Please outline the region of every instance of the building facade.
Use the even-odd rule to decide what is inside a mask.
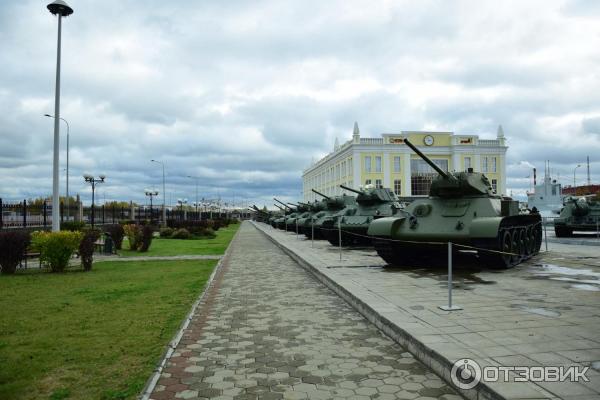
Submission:
[[[312,191],[312,188],[326,195],[338,195],[343,192],[339,184],[357,189],[367,184],[379,185],[390,188],[401,197],[427,196],[431,182],[437,173],[405,144],[402,139],[407,138],[442,169],[448,171],[465,171],[470,168],[477,172],[482,172],[487,176],[496,192],[502,194],[506,194],[506,169],[505,156],[507,148],[502,127],[498,128],[497,138],[493,140],[479,139],[478,135],[460,135],[449,132],[405,131],[395,134],[384,134],[379,138],[361,138],[356,122],[352,139],[341,145],[335,144],[335,150],[303,171],[303,189],[304,201],[310,201],[321,198]]]

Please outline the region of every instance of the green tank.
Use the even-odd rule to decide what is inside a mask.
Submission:
[[[342,245],[346,246],[353,245],[371,245],[372,239],[367,236],[368,227],[373,220],[380,218],[395,216],[404,206],[399,202],[395,193],[387,188],[377,187],[369,185],[363,189],[357,190],[340,184],[340,188],[356,193],[355,203],[347,206],[323,223],[322,228],[328,241],[335,246],[339,245],[339,240],[341,235]]]
[[[368,234],[374,238],[373,242],[378,253],[389,265],[403,266],[426,261],[446,260],[448,242],[476,247],[480,262],[485,266],[508,268],[518,264],[539,252],[542,236],[541,218],[539,213],[519,213],[518,201],[495,194],[486,175],[470,170],[466,172],[447,172],[442,170],[406,139],[403,141],[439,174],[432,182],[429,197],[412,201],[398,216],[376,219],[369,225]],[[455,251],[459,251],[459,246],[454,246]]]
[[[563,201],[563,207],[560,212],[560,216],[554,219],[554,229],[557,237],[565,237],[572,236],[574,231],[590,231],[594,232],[598,230],[600,222],[600,198],[593,195],[587,196],[568,196]]]
[[[275,198],[273,199],[284,206],[284,213],[281,217],[274,220],[274,227],[278,229],[285,230],[287,229],[287,222],[288,218],[294,218],[297,214],[297,210],[293,209],[286,204],[282,202]]]
[[[288,217],[287,222],[287,230],[295,233],[298,229],[298,233],[300,233],[300,227],[298,223],[299,220],[306,218],[312,215],[313,213],[311,210],[311,205],[307,203],[303,203],[299,202],[298,204],[288,203],[288,204],[296,207],[296,215]]]
[[[310,238],[312,233],[312,221],[314,216],[327,208],[326,200],[324,199],[319,201],[315,201],[311,203],[307,203],[308,208],[309,206],[309,211],[298,218],[297,222],[298,224],[298,232],[301,233]]]
[[[313,192],[323,197],[324,197],[325,209],[314,214],[312,217],[311,225],[305,229],[305,235],[309,238],[311,238],[311,234],[313,230],[312,224],[314,223],[314,239],[326,239],[325,235],[326,231],[322,229],[323,226],[328,224],[334,217],[332,217],[345,208],[356,206],[356,202],[355,197],[344,194],[340,196],[330,197],[323,194],[313,189]]]

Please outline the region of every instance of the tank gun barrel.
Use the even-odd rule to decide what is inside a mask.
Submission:
[[[294,203],[289,202],[286,204],[296,207],[298,207],[298,204],[294,204]]]
[[[314,189],[312,189],[313,192],[322,197],[328,200],[330,199],[330,197],[325,195]]]
[[[358,194],[362,194],[362,192],[358,190],[348,187],[344,185],[340,185],[341,188]]]
[[[274,200],[282,205],[286,208],[291,209],[289,206],[279,200],[275,198],[274,199]]]
[[[417,148],[406,138],[405,137],[404,142],[407,146],[408,146],[420,157],[439,174],[445,178],[446,179],[454,179],[454,177],[449,174],[445,171],[444,171],[430,159],[426,156]]]
[[[273,205],[275,206],[281,210],[284,211],[286,210],[282,207],[276,204]]]

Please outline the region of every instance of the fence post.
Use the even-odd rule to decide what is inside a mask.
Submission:
[[[298,219],[297,217],[295,221],[296,223],[296,238],[299,239],[298,230]]]
[[[311,223],[312,221],[311,228],[311,247],[314,247],[314,219],[315,218],[311,217]]]
[[[445,311],[449,311],[462,310],[462,307],[452,304],[452,291],[453,287],[452,268],[452,242],[448,242],[448,306],[439,306],[437,307]]]
[[[342,244],[341,225],[341,215],[338,220],[338,231],[339,249],[339,256],[341,262],[342,260]]]
[[[547,231],[546,224],[547,222],[545,218],[543,218],[542,221],[544,229],[545,245],[545,250],[547,253],[548,249]]]
[[[4,228],[3,227],[3,205],[2,198],[0,198],[0,229]]]
[[[103,203],[102,208],[102,224],[105,224],[105,206]]]
[[[62,202],[61,201],[59,206],[60,212],[60,216],[61,224],[63,223],[64,219],[64,203]]]
[[[43,205],[43,225],[45,229],[47,226],[47,204],[46,200],[44,200]]]
[[[27,203],[26,199],[24,199],[23,204],[23,227],[26,228],[27,226],[27,215],[26,217],[27,211]]]
[[[116,223],[115,222],[115,205],[113,202],[112,207],[112,224]]]

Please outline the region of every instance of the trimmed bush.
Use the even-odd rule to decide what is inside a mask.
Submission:
[[[94,248],[94,244],[98,239],[102,233],[97,229],[91,230],[91,229],[84,232],[83,237],[79,245],[79,254],[81,258],[82,266],[85,271],[89,271],[92,269]]]
[[[83,232],[72,232],[68,231],[52,232],[47,232],[37,231],[32,234],[31,238],[32,248],[40,253],[40,258],[42,262],[47,263],[50,267],[52,272],[62,272],[68,265],[69,261],[73,254],[78,248],[83,236]]]
[[[105,232],[109,234],[113,241],[115,246],[115,249],[120,250],[122,249],[122,243],[124,238],[125,232],[123,226],[122,226],[118,224],[115,224],[111,225],[106,225],[104,228]]]
[[[85,227],[86,226],[85,222],[79,221],[65,221],[67,222],[62,222],[60,227],[62,231],[82,231]]]
[[[190,233],[187,229],[183,228],[179,228],[181,229],[177,229],[172,235],[171,238],[176,239],[187,239],[191,238],[191,234]]]
[[[0,266],[2,274],[13,274],[16,270],[17,266],[24,256],[31,240],[29,232],[25,231],[9,231],[7,232],[0,232]]]
[[[146,225],[141,228],[142,233],[141,236],[141,243],[139,249],[140,252],[144,252],[148,251],[153,239],[155,228],[150,225]]]
[[[204,236],[208,238],[215,238],[216,236],[216,234],[212,228],[207,228],[202,236]]]
[[[141,229],[138,225],[134,224],[131,224],[123,226],[124,231],[127,236],[129,244],[130,250],[137,251],[141,245],[142,238],[142,234]]]
[[[168,228],[164,228],[160,229],[160,237],[163,238],[169,238],[173,235],[174,231],[174,229],[170,228],[166,227]]]

